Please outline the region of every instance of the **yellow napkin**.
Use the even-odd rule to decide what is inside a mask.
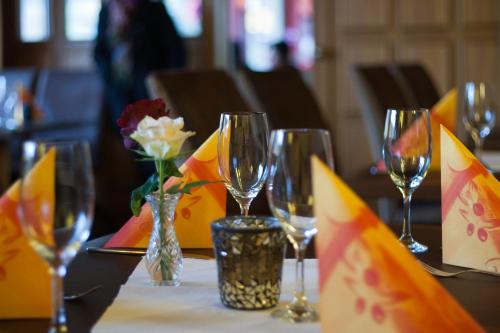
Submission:
[[[401,246],[392,233],[350,189],[327,167],[316,158],[313,158],[313,183],[318,231],[316,239],[316,252],[319,259],[321,330],[325,332],[484,332],[474,320],[435,279],[430,276],[407,250]]]
[[[51,285],[48,265],[30,246],[27,239],[22,232],[17,212],[19,201],[20,184],[18,180],[0,199],[0,318],[38,318],[51,316]],[[45,201],[54,202],[54,175],[55,151],[51,150],[41,159],[28,176],[31,181],[34,204],[41,198]],[[45,214],[47,219],[52,218],[53,212],[49,207],[51,213]]]
[[[226,187],[221,183],[214,183],[193,189],[192,194],[182,195],[176,209],[174,222],[177,236],[182,248],[211,248],[212,244],[210,233],[210,223],[216,219],[225,216],[226,210]],[[215,181],[220,180],[218,172],[217,147],[218,132],[214,132],[180,168],[185,180],[191,182],[200,180]],[[152,213],[148,204],[144,204],[139,217],[133,217],[106,243],[105,247],[147,247],[152,229]],[[170,179],[164,184],[164,188],[168,188],[179,179]]]
[[[445,128],[441,126],[441,145],[443,153],[441,157],[442,223],[443,257],[443,262],[450,264],[490,271],[500,272],[500,186],[498,181],[474,156],[458,139]]]

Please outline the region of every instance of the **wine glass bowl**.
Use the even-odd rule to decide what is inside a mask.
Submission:
[[[41,257],[48,262],[53,282],[53,309],[52,324],[50,332],[67,332],[64,306],[62,282],[66,272],[66,267],[77,252],[81,245],[89,236],[92,222],[95,196],[92,168],[89,145],[82,142],[40,142],[28,141],[23,144],[23,151],[21,167],[20,200],[20,220],[23,231],[30,244]]]
[[[385,164],[391,179],[402,194],[404,203],[403,208],[403,231],[399,241],[413,253],[421,253],[427,251],[428,247],[414,240],[411,233],[410,214],[410,205],[413,192],[419,187],[426,175],[429,167],[432,153],[430,115],[428,109],[415,109],[399,110],[389,109],[387,113],[384,132],[384,143],[382,153]]]
[[[476,155],[480,159],[485,138],[490,134],[495,125],[496,117],[496,107],[493,98],[493,93],[491,87],[483,82],[466,82],[464,90],[464,102],[465,110],[463,118],[466,130],[469,132],[474,142]]]
[[[218,142],[218,149],[219,173],[227,189],[239,204],[241,210],[241,214],[247,216],[251,202],[257,195],[261,189],[267,176],[267,154],[269,130],[267,116],[265,113],[257,112],[242,112],[238,113],[221,113]]]
[[[297,260],[296,271],[296,285],[293,300],[285,308],[281,308],[273,312],[273,316],[293,322],[318,321],[318,315],[315,309],[307,300],[304,289],[304,269],[303,262],[306,248],[311,239],[317,233],[316,220],[314,214],[314,200],[312,186],[312,173],[311,158],[314,154],[333,169],[333,158],[329,131],[317,129],[296,129],[284,130],[274,130],[271,134],[269,156],[269,175],[266,187],[266,192],[271,211],[280,222],[287,236],[294,248]]]

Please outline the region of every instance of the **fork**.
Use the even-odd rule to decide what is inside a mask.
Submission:
[[[421,261],[419,261],[419,262],[426,271],[435,276],[442,277],[454,277],[461,274],[466,273],[481,273],[490,275],[498,277],[500,277],[500,274],[492,272],[479,270],[475,269],[470,269],[462,270],[454,272],[449,272],[438,269],[427,264]]]
[[[64,295],[64,301],[73,301],[85,296],[94,292],[98,289],[102,287],[102,285],[98,285],[79,293],[67,295]]]

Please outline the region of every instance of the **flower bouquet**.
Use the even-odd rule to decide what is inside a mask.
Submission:
[[[182,117],[173,119],[168,116],[165,103],[160,99],[155,100],[141,100],[133,104],[128,105],[117,122],[124,140],[125,147],[138,155],[138,160],[142,162],[154,162],[156,171],[150,176],[144,184],[133,191],[131,197],[131,209],[135,217],[139,215],[144,199],[152,207],[153,219],[153,228],[147,252],[145,258],[147,268],[154,285],[178,285],[180,281],[180,274],[182,270],[182,253],[175,234],[173,223],[175,209],[181,194],[190,194],[193,187],[199,186],[209,183],[208,181],[199,181],[189,183],[182,181],[182,174],[177,167],[178,161],[186,156],[179,153],[186,139],[196,133],[188,131],[183,131],[184,122]],[[170,177],[176,177],[180,179],[172,186],[165,189],[163,184]]]

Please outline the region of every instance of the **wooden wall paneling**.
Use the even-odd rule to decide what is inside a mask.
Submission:
[[[463,81],[481,81],[493,83],[498,83],[497,71],[499,50],[499,47],[495,39],[491,40],[466,40],[463,45],[463,69],[462,67],[463,75]]]
[[[343,176],[347,178],[364,173],[366,174],[371,163],[371,155],[367,135],[366,137],[365,125],[361,116],[357,117],[343,117],[341,121],[341,126],[337,127],[338,134],[337,137],[339,141],[336,146],[337,151],[341,153],[335,156],[341,156],[340,161],[337,161]]]
[[[359,40],[355,42],[346,42],[343,47],[339,47],[337,62],[338,67],[337,74],[337,90],[338,94],[337,103],[338,110],[345,116],[359,116],[360,114],[351,78],[350,71],[355,64],[367,64],[386,63],[391,61],[391,48],[388,41],[375,41]]]
[[[348,177],[355,175],[367,170],[367,168],[371,163],[371,155],[369,149],[368,138],[364,129],[365,125],[359,109],[350,72],[353,65],[359,64],[385,63],[390,61],[392,53],[389,41],[371,40],[361,39],[354,42],[345,42],[342,48],[339,47],[339,55],[337,59],[337,93],[336,110],[338,118],[337,131],[337,137],[339,141],[337,147],[341,157],[340,166],[343,176]]]
[[[500,9],[500,5],[498,0],[458,0],[461,15],[459,15],[460,19],[460,23],[466,26],[494,25],[495,22],[498,23],[498,18],[497,14]]]
[[[423,64],[428,72],[431,76],[440,94],[443,94],[452,88],[454,80],[454,70],[455,66],[454,55],[452,51],[452,47],[448,41],[440,41],[425,39],[417,40],[399,43],[395,47],[395,60],[399,62],[418,62]]]
[[[396,12],[397,17],[396,21],[399,25],[407,29],[412,29],[416,28],[420,29],[424,28],[433,29],[438,28],[445,29],[450,23],[452,19],[452,5],[451,0],[399,0],[395,2],[397,7]]]
[[[388,29],[392,24],[392,8],[390,0],[336,0],[335,15],[335,19],[337,26],[344,30],[371,30],[375,29],[379,30]]]

